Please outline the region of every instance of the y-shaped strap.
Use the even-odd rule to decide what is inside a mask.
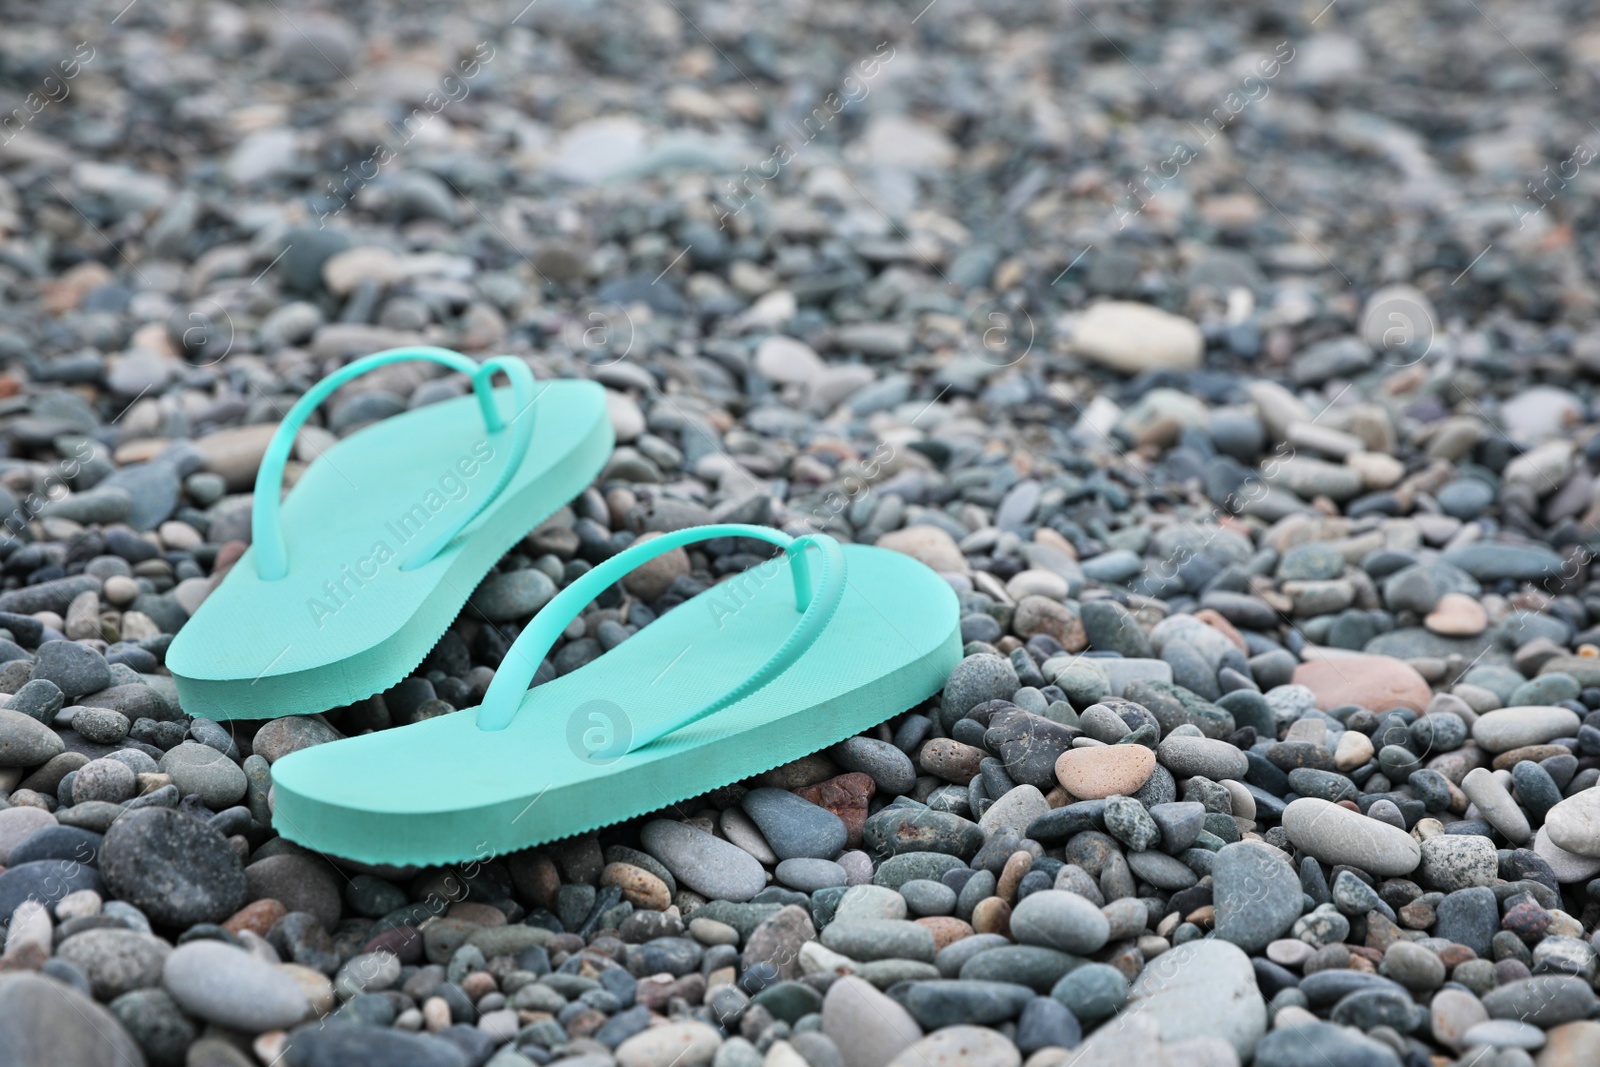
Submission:
[[[745,680],[726,694],[710,694],[708,703],[680,718],[634,736],[629,747],[630,752],[745,698],[776,678],[805,652],[828,625],[845,590],[845,558],[837,541],[821,533],[795,538],[766,527],[737,524],[717,524],[683,529],[635,544],[588,571],[555,596],[529,623],[507,652],[478,710],[476,724],[485,731],[506,729],[518,711],[535,672],[559,636],[586,605],[636,567],[682,545],[722,537],[760,539],[783,548],[791,566],[798,622],[779,650]],[[821,565],[814,586],[806,552],[812,546],[821,553]]]
[[[252,535],[257,574],[262,581],[274,581],[286,576],[288,564],[280,513],[280,499],[284,467],[296,436],[313,410],[344,383],[378,367],[406,360],[429,360],[470,376],[488,434],[500,433],[507,426],[496,409],[491,381],[496,371],[504,371],[512,385],[515,410],[510,458],[489,493],[461,519],[446,527],[402,563],[401,570],[410,570],[428,563],[499,495],[520,467],[532,437],[534,378],[525,361],[512,357],[496,357],[480,364],[465,356],[444,348],[421,346],[387,350],[355,360],[313,386],[290,409],[270,441],[256,478],[252,519]]]

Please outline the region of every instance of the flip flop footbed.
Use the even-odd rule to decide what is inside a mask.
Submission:
[[[430,563],[409,571],[401,567],[427,538],[482,500],[510,460],[511,427],[487,434],[477,402],[470,394],[380,421],[342,440],[311,463],[282,505],[289,572],[274,582],[259,578],[249,549],[174,640],[166,658],[185,713],[217,719],[266,718],[315,712],[351,703],[393,686],[423,660],[487,572],[524,534],[588,486],[609,457],[613,440],[602,387],[589,381],[555,381],[538,384],[535,403],[519,417],[535,419],[532,442],[519,470],[498,497]],[[495,389],[496,407],[507,421],[517,416],[510,389]]]
[[[922,564],[897,553],[864,546],[845,546],[847,584],[838,608],[822,635],[783,674],[748,697],[630,753],[627,742],[709,703],[755,671],[787,639],[798,619],[788,562],[781,558],[714,587],[668,613],[604,656],[528,692],[509,728],[494,733],[478,729],[476,708],[303,750],[274,765],[274,827],[285,837],[321,851],[369,863],[444,863],[510,852],[633,818],[762,772],[846,739],[913,707],[941,689],[961,655],[957,601],[949,585]]]

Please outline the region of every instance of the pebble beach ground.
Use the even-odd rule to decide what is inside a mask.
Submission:
[[[879,3],[788,5],[631,0],[329,5],[0,1],[0,1019],[0,1067],[956,1067],[1586,1067],[1600,1062],[1600,635],[1596,231],[1600,21],[1576,3]],[[756,523],[892,548],[923,560],[959,592],[964,656],[938,697],[857,738],[597,834],[442,868],[371,868],[306,851],[271,830],[270,766],[293,750],[474,707],[519,629],[559,588],[641,536],[712,521]],[[224,723],[185,715],[163,663],[165,648],[248,544],[251,484],[274,425],[312,383],[353,356],[419,342],[527,358],[537,376],[602,382],[619,446],[598,482],[508,553],[419,669],[383,694],[321,716]],[[668,554],[602,596],[554,649],[545,676],[570,672],[766,552],[725,539]],[[300,436],[290,477],[334,441],[379,419],[466,392],[466,381],[407,364],[346,386]]]

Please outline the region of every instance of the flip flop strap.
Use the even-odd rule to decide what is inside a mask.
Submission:
[[[267,448],[255,482],[252,521],[253,550],[258,579],[275,582],[288,574],[288,561],[280,509],[283,472],[296,436],[315,407],[345,383],[378,367],[407,360],[428,360],[470,376],[488,434],[500,433],[508,426],[497,410],[491,381],[497,371],[504,372],[512,384],[515,412],[511,419],[512,438],[510,459],[487,495],[461,519],[441,530],[401,564],[401,570],[410,570],[430,562],[503,491],[520,467],[531,441],[533,422],[530,408],[534,398],[534,377],[523,360],[502,355],[480,363],[451,350],[427,346],[390,349],[357,359],[329,375],[301,396],[280,423]]]
[[[685,544],[723,537],[758,539],[783,548],[791,566],[798,621],[785,642],[764,664],[733,689],[687,715],[633,738],[630,752],[743,699],[778,677],[813,644],[828,624],[842,599],[845,586],[845,558],[837,541],[821,532],[796,538],[767,527],[738,524],[716,524],[678,530],[633,545],[591,569],[555,596],[530,622],[508,650],[477,713],[477,726],[485,732],[505,729],[517,713],[537,669],[552,646],[583,608],[636,567]],[[822,556],[814,584],[806,549],[815,547]]]

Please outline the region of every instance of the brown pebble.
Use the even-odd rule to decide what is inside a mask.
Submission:
[[[1551,1028],[1546,1032],[1547,1044],[1540,1052],[1535,1062],[1541,1067],[1571,1067],[1600,1063],[1600,1023],[1588,1020],[1580,1020],[1565,1023]]]
[[[1364,949],[1378,954],[1373,962],[1380,962],[1382,954],[1391,945],[1398,941],[1406,939],[1401,928],[1380,913],[1373,911],[1367,914],[1367,931]],[[1352,952],[1360,952],[1363,947],[1353,947]]]
[[[917,762],[922,769],[952,783],[966,785],[978,774],[981,761],[988,756],[984,750],[949,738],[935,738],[925,742],[918,755]]]
[[[1302,973],[1308,975],[1324,970],[1347,969],[1350,959],[1350,948],[1342,943],[1334,943],[1319,949],[1302,964]]]
[[[796,795],[831,812],[843,821],[847,830],[846,848],[858,848],[862,845],[864,825],[869,813],[869,804],[876,791],[876,784],[870,776],[860,771],[838,775],[821,782],[795,789]]]
[[[621,888],[623,898],[638,908],[654,911],[662,911],[671,905],[671,896],[668,887],[658,876],[642,868],[622,862],[614,862],[605,867],[600,878],[600,886],[605,887],[615,885]]]
[[[247,930],[265,938],[267,933],[288,911],[277,899],[263,898],[244,906],[223,922],[223,928],[236,935]]]
[[[1009,904],[1015,904],[1018,886],[1025,875],[1032,869],[1033,857],[1031,853],[1019,851],[1012,854],[1005,864],[997,884],[996,895]]]
[[[579,1011],[568,1018],[565,1027],[568,1038],[577,1039],[589,1037],[603,1026],[608,1019],[604,1013],[592,1008]]]
[[[1106,962],[1121,973],[1125,979],[1131,982],[1136,979],[1143,970],[1146,960],[1144,953],[1135,944],[1130,944],[1113,954]]]
[[[1428,630],[1439,635],[1458,637],[1478,635],[1487,627],[1487,615],[1483,607],[1476,598],[1460,593],[1446,593],[1439,601],[1433,610],[1424,618],[1423,623]]]
[[[928,929],[934,934],[935,948],[936,952],[953,943],[973,935],[974,929],[972,925],[962,920],[949,916],[930,916],[914,920],[918,924]]]
[[[1084,799],[1101,799],[1115,795],[1132,795],[1149,780],[1156,766],[1156,754],[1144,745],[1131,744],[1069,749],[1057,758],[1054,772],[1061,785],[1074,796]]]
[[[639,980],[635,989],[635,1002],[644,1005],[651,1011],[657,1011],[664,1007],[671,994],[673,982],[669,975],[662,974],[647,977]]]
[[[498,984],[493,976],[485,971],[473,971],[465,975],[458,984],[471,1000],[475,1002],[484,996],[498,990]]]
[[[1009,921],[1011,909],[1008,903],[995,895],[979,901],[974,909],[972,919],[972,927],[976,933],[1009,935]]]
[[[508,859],[508,867],[516,894],[520,901],[551,911],[555,909],[556,895],[561,883],[559,874],[553,861],[542,851],[515,854]]]
[[[1525,761],[1538,762],[1552,757],[1570,754],[1570,750],[1563,746],[1554,744],[1527,746],[1504,752],[1495,757],[1491,765],[1494,770],[1510,770],[1518,763]]]
[[[478,902],[460,901],[451,906],[447,913],[447,917],[463,920],[487,927],[496,927],[508,925],[505,912],[495,906]]]
[[[31,971],[39,971],[49,958],[44,946],[34,941],[26,941],[6,951],[0,958],[0,972]]]

